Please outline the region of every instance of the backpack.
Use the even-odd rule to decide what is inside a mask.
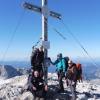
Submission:
[[[36,66],[38,62],[38,58],[37,60],[39,53],[38,55],[39,50],[37,49],[33,51],[32,50],[31,59],[31,66]]]
[[[81,80],[82,81],[82,67],[81,67],[81,64],[78,63],[78,64],[73,63],[72,67],[68,69],[68,72],[67,71],[66,78],[68,78],[68,79],[73,79],[73,74],[76,75],[76,78],[74,80],[76,80],[76,81],[79,80],[80,81]],[[74,71],[74,69],[77,71],[75,73],[73,72]],[[76,73],[76,74],[75,74]]]
[[[68,65],[69,57],[64,57],[65,63],[65,67],[66,65],[65,70],[66,72],[68,68]]]
[[[82,81],[82,66],[79,62],[77,65],[76,63],[77,73],[77,80],[81,81],[80,80]]]
[[[37,50],[33,50],[31,57],[31,65],[35,71],[36,69],[39,70],[37,69],[38,67],[40,71],[41,68],[44,60],[44,52],[43,51],[39,51],[39,49],[35,49]]]
[[[34,62],[36,55],[36,50],[33,50],[30,58],[31,64],[31,66],[35,66],[34,65],[35,62]]]

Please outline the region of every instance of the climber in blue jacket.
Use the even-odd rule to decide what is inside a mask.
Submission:
[[[62,53],[59,53],[57,56],[57,60],[54,62],[51,61],[52,64],[55,65],[56,65],[56,69],[58,77],[59,85],[59,91],[57,92],[63,92],[64,90],[63,81],[62,80],[65,75],[65,69],[66,67],[64,58],[62,57]]]

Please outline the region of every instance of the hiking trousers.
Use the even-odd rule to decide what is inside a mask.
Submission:
[[[59,87],[60,90],[64,91],[63,81],[62,80],[64,76],[64,74],[61,70],[60,72],[59,70],[58,75]]]
[[[72,100],[76,100],[76,86],[75,85],[71,85],[70,89],[71,87],[72,96]]]
[[[71,79],[70,81],[68,78],[68,84],[69,84],[72,95],[72,99],[70,100],[76,100],[76,82],[74,82],[74,85]]]

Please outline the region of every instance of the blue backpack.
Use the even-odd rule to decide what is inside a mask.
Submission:
[[[64,57],[66,68],[65,66],[65,71],[67,71],[68,67],[68,65],[69,57]]]

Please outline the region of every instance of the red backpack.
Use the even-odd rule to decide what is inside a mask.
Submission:
[[[82,81],[82,65],[79,63],[76,64],[77,70],[77,80],[81,81],[80,80]]]

